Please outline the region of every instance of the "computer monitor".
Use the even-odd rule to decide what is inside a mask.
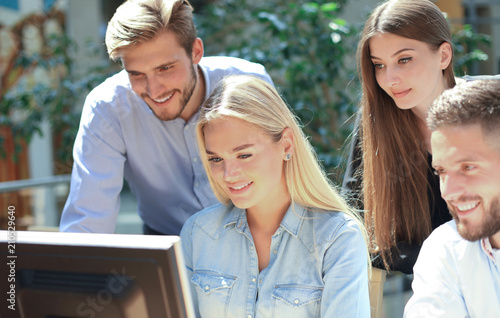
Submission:
[[[3,260],[0,269],[2,303],[0,307],[0,317],[45,318],[104,318],[195,317],[179,237],[175,236],[162,236],[111,234],[96,234],[19,231],[0,231],[0,254]]]

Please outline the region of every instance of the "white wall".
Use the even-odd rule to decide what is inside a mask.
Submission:
[[[101,6],[101,0],[67,0],[68,4],[66,12],[67,18],[66,26],[68,35],[71,39],[75,40],[78,47],[75,58],[77,65],[76,70],[77,74],[82,74],[90,67],[98,65],[107,58],[104,54],[105,50]],[[93,46],[97,46],[102,49],[103,55],[97,58],[88,52],[92,49],[88,44],[90,42]]]
[[[362,25],[367,18],[370,13],[382,0],[349,0],[345,5],[342,10],[341,18],[346,20],[352,24],[358,24]]]

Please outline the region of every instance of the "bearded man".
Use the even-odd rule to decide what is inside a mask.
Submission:
[[[428,114],[427,123],[432,132],[431,141],[433,167],[440,178],[441,195],[446,202],[454,220],[444,224],[435,230],[424,243],[414,268],[413,295],[405,307],[405,317],[498,317],[500,313],[500,81],[495,79],[473,81],[458,85],[442,94],[433,104]]]

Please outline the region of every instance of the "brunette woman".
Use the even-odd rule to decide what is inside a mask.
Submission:
[[[442,200],[439,189],[439,178],[433,174],[431,166],[430,132],[425,123],[428,108],[436,97],[456,84],[453,68],[453,55],[450,28],[443,14],[430,0],[389,0],[378,6],[366,22],[358,48],[358,65],[362,87],[361,113],[354,137],[349,160],[350,164],[344,180],[344,188],[356,205],[364,211],[365,224],[370,235],[374,266],[411,274],[422,243],[434,228],[451,219],[446,203]]]

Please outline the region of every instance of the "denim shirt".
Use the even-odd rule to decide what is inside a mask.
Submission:
[[[352,219],[342,212],[311,211],[296,204],[292,204],[272,238],[269,265],[259,273],[258,259],[254,243],[247,221],[246,212],[230,204],[226,206],[220,204],[205,209],[189,218],[181,232],[181,239],[192,290],[193,301],[198,317],[308,317],[370,317],[370,308],[368,290],[367,247],[359,228]]]

